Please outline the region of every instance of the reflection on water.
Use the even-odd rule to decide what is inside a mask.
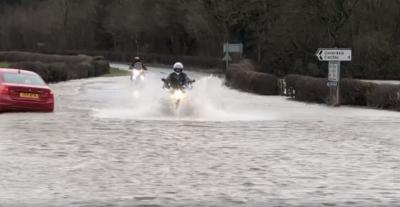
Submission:
[[[57,95],[57,111],[53,114],[0,114],[0,204],[6,206],[30,205],[35,206],[223,206],[330,206],[369,206],[374,205],[391,206],[400,205],[400,127],[400,115],[392,112],[350,108],[332,108],[288,101],[280,97],[261,97],[229,90],[222,86],[222,81],[216,78],[193,74],[199,82],[189,94],[192,111],[182,114],[164,113],[162,101],[169,96],[160,89],[160,71],[155,69],[146,77],[147,83],[136,94],[127,77],[80,80],[53,85]]]

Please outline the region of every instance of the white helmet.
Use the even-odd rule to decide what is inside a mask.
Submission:
[[[182,72],[184,67],[182,63],[180,62],[176,62],[173,66],[174,71],[177,73],[181,73]]]

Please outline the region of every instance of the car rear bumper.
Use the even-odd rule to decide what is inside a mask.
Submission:
[[[27,112],[31,111],[36,112],[53,112],[54,110],[54,100],[49,100],[45,102],[26,101],[18,100],[14,100],[8,97],[4,96],[0,96],[0,112]]]

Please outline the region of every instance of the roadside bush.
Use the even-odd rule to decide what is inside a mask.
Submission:
[[[63,63],[47,63],[49,64],[35,61],[37,62],[21,62],[11,63],[11,68],[15,68],[32,71],[37,73],[47,82],[56,82],[65,81],[69,79],[68,76],[69,76],[67,64]],[[77,76],[72,76],[75,77]]]
[[[374,107],[382,109],[387,109],[400,111],[400,85],[382,84],[373,84],[373,86],[371,90],[367,93],[367,105],[371,107]]]
[[[251,74],[250,85],[253,87],[249,90],[258,94],[267,95],[276,95],[278,90],[278,80],[276,76],[269,74],[258,72],[250,72]]]
[[[170,65],[177,61],[182,62],[187,66],[196,67],[204,69],[208,69],[223,68],[224,64],[221,58],[207,57],[195,56],[173,55],[160,54],[148,53],[141,53],[137,56],[140,56],[142,60],[146,63],[150,63]],[[70,55],[82,54],[86,54],[90,56],[100,56],[104,57],[109,60],[117,62],[130,62],[137,54],[131,52],[115,51],[45,51],[48,53],[56,53]]]
[[[74,63],[86,61],[92,61],[93,59],[92,57],[84,55],[78,55],[74,56],[68,55],[52,55],[37,53],[25,52],[15,51],[11,51],[9,52],[0,52],[0,60],[6,61],[9,62],[30,62],[37,61],[45,63],[63,62],[66,63]]]
[[[95,59],[92,63],[94,66],[94,75],[92,76],[99,76],[104,74],[108,74],[110,71],[109,61],[103,59],[105,58],[101,57],[99,58],[101,59]],[[100,57],[95,57],[98,58]]]
[[[109,62],[100,56],[92,57],[85,55],[70,56],[37,54],[26,52],[0,52],[0,60],[10,62],[10,67],[15,68],[34,71],[41,75],[46,82],[56,82],[74,79],[85,78],[97,76],[109,73]]]
[[[68,65],[64,63],[51,63],[47,64],[43,64],[45,69],[47,69],[48,73],[47,82],[56,82],[65,81],[69,79],[68,76]],[[28,68],[27,68],[28,70],[30,69]]]
[[[276,76],[265,73],[257,72],[257,65],[253,62],[249,60],[244,60],[237,64],[232,64],[226,72],[226,77],[227,85],[233,88],[264,95],[276,95],[278,91],[278,80]]]
[[[94,66],[89,63],[91,62],[86,61],[85,62],[81,62],[76,65],[76,68],[77,69],[73,70],[76,74],[79,77],[83,78],[87,78],[95,75],[94,69],[95,70]]]
[[[295,99],[301,101],[319,103],[325,103],[328,101],[329,95],[329,89],[326,84],[327,80],[323,78],[317,78],[305,76],[297,75],[291,75],[290,79],[289,84],[288,86],[292,86],[295,92]]]
[[[329,88],[327,85],[327,78],[316,78],[307,76],[297,75],[289,75],[285,77],[286,86],[286,90],[289,94],[288,95],[300,101],[320,103],[328,103],[329,99]],[[340,87],[340,101],[342,105],[352,105],[367,106],[367,101],[366,94],[371,87],[372,84],[350,79],[342,79]]]
[[[351,105],[366,106],[367,104],[367,99],[366,95],[371,88],[374,84],[370,83],[362,82],[357,80],[349,79],[344,79],[341,81],[340,88],[340,103],[343,105]]]
[[[340,87],[340,91],[341,97],[339,102],[343,105],[351,105],[366,106],[383,109],[395,110],[400,111],[400,85],[382,84],[369,83],[351,79],[342,79]],[[321,78],[316,78],[299,75],[289,75],[285,77],[286,87],[286,91],[293,91],[292,97],[300,101],[320,103],[327,103],[329,100],[329,89],[326,84],[327,79]]]

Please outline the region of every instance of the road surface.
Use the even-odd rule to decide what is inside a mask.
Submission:
[[[223,80],[205,74],[191,73],[197,81],[193,90],[189,92],[187,101],[177,110],[168,107],[168,93],[162,90],[160,78],[165,77],[168,71],[151,68],[143,85],[131,84],[129,77],[99,78],[71,81],[52,85],[56,94],[56,112],[51,114],[25,113],[0,114],[0,206],[335,206],[400,206],[400,113],[385,111],[346,107],[336,108],[290,101],[282,97],[258,96],[231,90],[223,86]]]

